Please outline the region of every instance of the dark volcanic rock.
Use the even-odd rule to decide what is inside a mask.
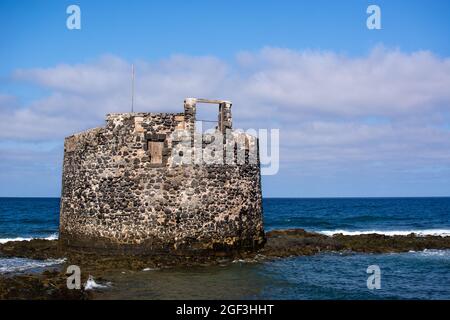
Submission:
[[[71,290],[67,289],[66,280],[67,278],[62,274],[56,271],[46,271],[38,275],[28,275],[28,274],[13,276],[0,276],[0,299],[21,300],[28,300],[32,299],[37,300],[86,300],[91,298],[91,293],[82,289],[80,290]]]
[[[432,236],[417,236],[414,234],[403,236],[389,236],[377,234],[357,235],[352,236],[337,234],[331,237],[313,232],[307,232],[302,229],[287,229],[285,230],[276,230],[266,233],[267,241],[266,246],[259,252],[269,256],[284,257],[292,255],[307,255],[317,253],[323,251],[350,251],[368,253],[406,252],[411,250],[418,251],[426,249],[450,249],[450,237]]]
[[[66,283],[65,267],[72,264],[79,265],[84,276],[91,274],[97,279],[102,278],[107,280],[109,272],[120,270],[132,270],[137,271],[147,268],[157,268],[175,266],[190,266],[199,265],[204,266],[229,263],[236,259],[267,259],[316,254],[320,252],[349,251],[368,253],[406,252],[411,250],[418,251],[426,249],[450,249],[450,237],[430,236],[417,236],[413,234],[405,236],[388,236],[376,234],[349,236],[340,234],[331,237],[298,229],[272,230],[266,233],[267,242],[264,248],[257,252],[249,251],[231,251],[226,254],[222,251],[195,255],[178,255],[171,253],[156,255],[148,255],[126,254],[110,255],[92,251],[63,249],[59,247],[57,240],[39,240],[10,242],[0,245],[0,257],[21,257],[34,259],[67,258],[61,272],[45,272],[39,275],[0,275],[0,299],[85,299],[90,298],[90,294],[82,290],[67,290]]]
[[[62,257],[63,253],[58,249],[58,240],[52,240],[34,239],[30,241],[11,241],[4,244],[0,244],[0,256],[13,257],[18,257],[34,259],[41,259],[58,258]]]

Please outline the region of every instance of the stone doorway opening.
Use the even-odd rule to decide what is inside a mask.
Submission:
[[[232,104],[230,101],[222,100],[215,100],[196,98],[187,98],[185,101],[185,115],[189,114],[193,115],[194,125],[197,132],[203,133],[208,130],[218,130],[224,133],[227,129],[231,129],[232,127],[231,108]],[[218,109],[210,106],[203,106],[199,109],[197,104],[214,104],[218,106]]]

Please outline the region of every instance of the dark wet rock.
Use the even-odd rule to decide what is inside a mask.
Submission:
[[[34,239],[30,241],[11,241],[4,244],[0,244],[0,257],[17,257],[35,259],[39,259],[60,258],[63,254],[59,251],[58,240],[52,240]]]
[[[330,236],[309,232],[302,229],[287,229],[285,230],[274,230],[266,233],[267,242],[263,248],[256,252],[252,251],[232,251],[226,252],[222,250],[192,255],[171,253],[146,255],[142,254],[107,254],[100,251],[90,251],[60,247],[57,240],[39,240],[10,242],[0,245],[0,257],[19,257],[35,259],[51,259],[65,258],[66,262],[61,268],[61,272],[45,272],[39,275],[0,275],[0,299],[28,298],[33,299],[86,299],[90,297],[90,293],[67,290],[65,286],[67,277],[64,273],[67,266],[72,264],[80,266],[83,276],[92,275],[97,279],[101,278],[108,279],[108,273],[120,271],[138,271],[149,268],[180,267],[222,265],[237,259],[251,259],[257,261],[294,256],[311,255],[323,252],[350,251],[364,253],[380,253],[416,251],[427,249],[450,249],[450,237],[432,236],[417,236],[413,234],[405,236],[388,236],[376,234],[345,236],[341,234]]]
[[[413,234],[402,236],[389,236],[377,234],[357,235],[347,235],[337,234],[332,237],[299,229],[287,229],[285,230],[276,230],[266,233],[267,241],[266,246],[259,252],[269,256],[284,257],[292,255],[308,255],[317,253],[323,251],[350,251],[364,253],[379,253],[406,252],[411,250],[418,251],[426,249],[450,249],[450,237],[432,236],[418,236]]]
[[[14,300],[86,300],[92,298],[92,294],[84,289],[76,290],[69,290],[66,283],[67,279],[65,275],[55,271],[45,271],[41,274],[25,274],[13,276],[0,276],[0,300],[7,300],[5,299]]]
[[[376,234],[358,235],[351,236],[339,234],[330,237],[325,235],[306,231],[302,229],[286,229],[284,230],[274,230],[266,233],[267,242],[263,248],[256,252],[243,250],[225,251],[220,248],[216,251],[212,250],[208,252],[201,251],[196,254],[195,252],[180,254],[168,251],[157,254],[129,253],[125,251],[120,254],[112,254],[108,251],[79,249],[72,249],[60,246],[57,240],[12,241],[4,244],[0,244],[0,257],[18,257],[34,259],[51,259],[66,258],[68,263],[82,265],[94,269],[124,269],[137,270],[143,267],[178,266],[202,264],[206,263],[213,264],[224,257],[231,259],[253,257],[257,254],[269,257],[283,257],[299,255],[309,255],[326,251],[350,251],[368,253],[406,252],[411,250],[418,251],[426,249],[450,249],[450,237],[432,236],[417,236],[413,234],[402,236],[388,236]]]

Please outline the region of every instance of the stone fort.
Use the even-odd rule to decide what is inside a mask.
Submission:
[[[184,101],[184,113],[119,113],[106,115],[106,125],[67,137],[64,144],[63,176],[60,215],[60,243],[65,246],[151,253],[166,252],[196,252],[246,250],[254,250],[263,246],[265,241],[263,225],[260,167],[258,139],[251,135],[232,129],[231,101],[189,98]],[[198,103],[213,103],[219,105],[217,125],[211,132],[196,132],[196,109]]]

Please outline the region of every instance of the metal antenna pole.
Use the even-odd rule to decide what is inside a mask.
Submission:
[[[135,75],[134,64],[132,64],[132,86],[131,103],[131,111],[133,114],[134,110],[134,87]]]

